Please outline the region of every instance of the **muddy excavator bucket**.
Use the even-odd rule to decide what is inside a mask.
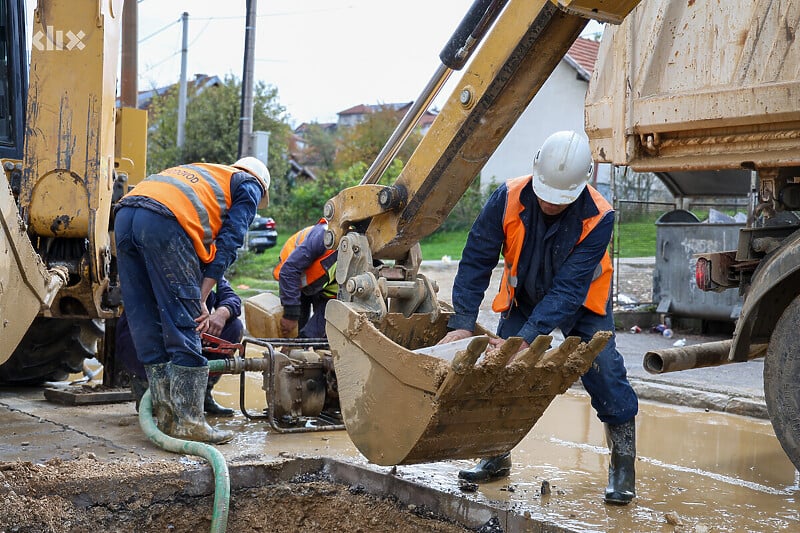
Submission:
[[[511,450],[532,428],[556,395],[561,394],[586,371],[611,336],[610,332],[599,332],[588,344],[570,336],[557,348],[549,349],[552,337],[539,336],[528,349],[514,358],[523,339],[511,338],[499,349],[486,351],[489,337],[484,335],[449,344],[435,345],[445,334],[449,313],[403,315],[399,313],[389,313],[374,324],[354,303],[332,300],[326,310],[327,332],[337,377],[342,413],[349,436],[363,455],[377,465],[411,464],[448,459],[463,459],[496,455]]]

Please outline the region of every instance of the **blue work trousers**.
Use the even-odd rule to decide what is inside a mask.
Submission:
[[[202,275],[199,259],[188,236],[176,220],[143,208],[123,207],[116,213],[115,230],[119,274],[124,306],[137,356],[143,365],[159,364],[169,362],[178,365],[192,367],[207,366],[207,359],[202,355],[200,338],[194,319],[200,315],[201,309],[200,303]]]
[[[590,368],[581,378],[584,387],[590,396],[592,405],[602,422],[615,425],[624,423],[635,417],[638,411],[638,399],[628,380],[623,358],[616,348],[614,323],[610,301],[605,316],[594,313],[582,307],[576,315],[574,325],[567,331],[561,331],[566,336],[578,336],[587,343],[597,331],[612,331],[612,336],[604,349],[598,355]],[[504,339],[516,334],[527,320],[527,316],[514,306],[507,317],[502,318],[498,327],[498,335]]]

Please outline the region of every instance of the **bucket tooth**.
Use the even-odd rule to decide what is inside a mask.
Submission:
[[[537,364],[537,368],[545,368],[549,369],[557,367],[565,362],[570,354],[576,349],[581,342],[581,338],[574,336],[568,337],[557,347],[547,351]]]
[[[454,358],[449,371],[442,384],[437,392],[435,397],[437,401],[446,398],[460,394],[465,384],[465,377],[474,372],[476,362],[485,351],[489,341],[489,337],[481,336],[473,339],[465,350],[458,352]]]
[[[541,335],[536,337],[531,345],[523,352],[516,357],[512,362],[512,366],[518,366],[524,368],[531,368],[535,366],[549,348],[552,342],[552,336],[546,335]]]
[[[489,344],[489,338],[485,336],[481,336],[473,339],[468,346],[466,350],[457,354],[453,361],[452,366],[455,371],[463,369],[462,373],[468,369],[472,368],[480,357],[486,350]]]
[[[505,367],[508,363],[520,350],[523,339],[519,337],[511,337],[504,342],[498,349],[488,351],[484,360],[483,365],[490,372],[494,373]]]

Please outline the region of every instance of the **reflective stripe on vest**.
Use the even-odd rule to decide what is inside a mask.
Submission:
[[[231,205],[231,176],[241,170],[222,165],[198,163],[169,168],[148,177],[137,185],[127,194],[131,196],[144,196],[154,199],[168,208],[191,239],[199,259],[204,263],[210,263],[214,259],[216,251],[215,240]]]
[[[275,280],[279,280],[280,272],[284,264],[290,255],[307,237],[310,232],[315,226],[309,226],[291,235],[282,248],[279,255],[279,261],[273,270],[273,276]],[[307,287],[324,276],[328,272],[322,264],[323,260],[335,252],[335,250],[327,250],[324,254],[315,260],[305,271],[301,277],[301,288]],[[318,223],[327,225],[327,221],[323,218]],[[328,275],[330,279],[335,279],[335,271],[333,276]]]
[[[514,299],[518,278],[517,269],[525,237],[525,228],[520,216],[524,208],[520,201],[521,191],[531,182],[531,175],[511,179],[506,182],[508,191],[503,224],[505,239],[503,245],[504,268],[499,291],[493,301],[492,308],[495,312],[504,312],[510,308]],[[607,249],[594,274],[583,306],[595,313],[605,315],[611,287],[613,268]],[[607,213],[613,210],[611,206],[596,189],[587,184],[587,188],[600,214],[584,220],[581,234],[575,245],[583,241],[599,223]]]

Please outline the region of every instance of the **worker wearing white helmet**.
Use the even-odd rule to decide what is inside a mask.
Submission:
[[[492,309],[501,314],[494,346],[500,346],[508,337],[522,337],[524,349],[539,335],[548,335],[557,328],[566,336],[577,336],[588,342],[597,331],[612,331],[611,339],[582,379],[599,419],[605,424],[612,453],[605,499],[607,503],[628,504],[635,495],[635,416],[638,411],[638,399],[627,379],[623,359],[616,349],[610,294],[613,267],[607,251],[612,236],[614,213],[608,202],[589,183],[593,167],[588,141],[582,133],[559,131],[547,138],[534,157],[533,174],[508,180],[491,195],[470,231],[454,283],[452,297],[455,312],[448,324],[450,331],[440,343],[451,342],[472,336],[485,291],[501,254],[504,260],[504,273],[499,292],[494,298]],[[483,481],[509,475],[511,465],[510,452],[483,460],[474,468],[460,471],[459,476],[470,481]]]
[[[153,409],[159,429],[172,437],[218,443],[230,440],[232,432],[213,430],[204,419],[204,403],[209,371],[207,359],[202,355],[200,334],[210,328],[210,314],[206,304],[207,298],[234,260],[259,206],[267,205],[270,176],[266,165],[254,157],[244,157],[230,166],[204,163],[187,164],[166,169],[143,180],[121,199],[115,210],[115,234],[119,275],[125,311],[137,356],[144,366],[150,386]]]

